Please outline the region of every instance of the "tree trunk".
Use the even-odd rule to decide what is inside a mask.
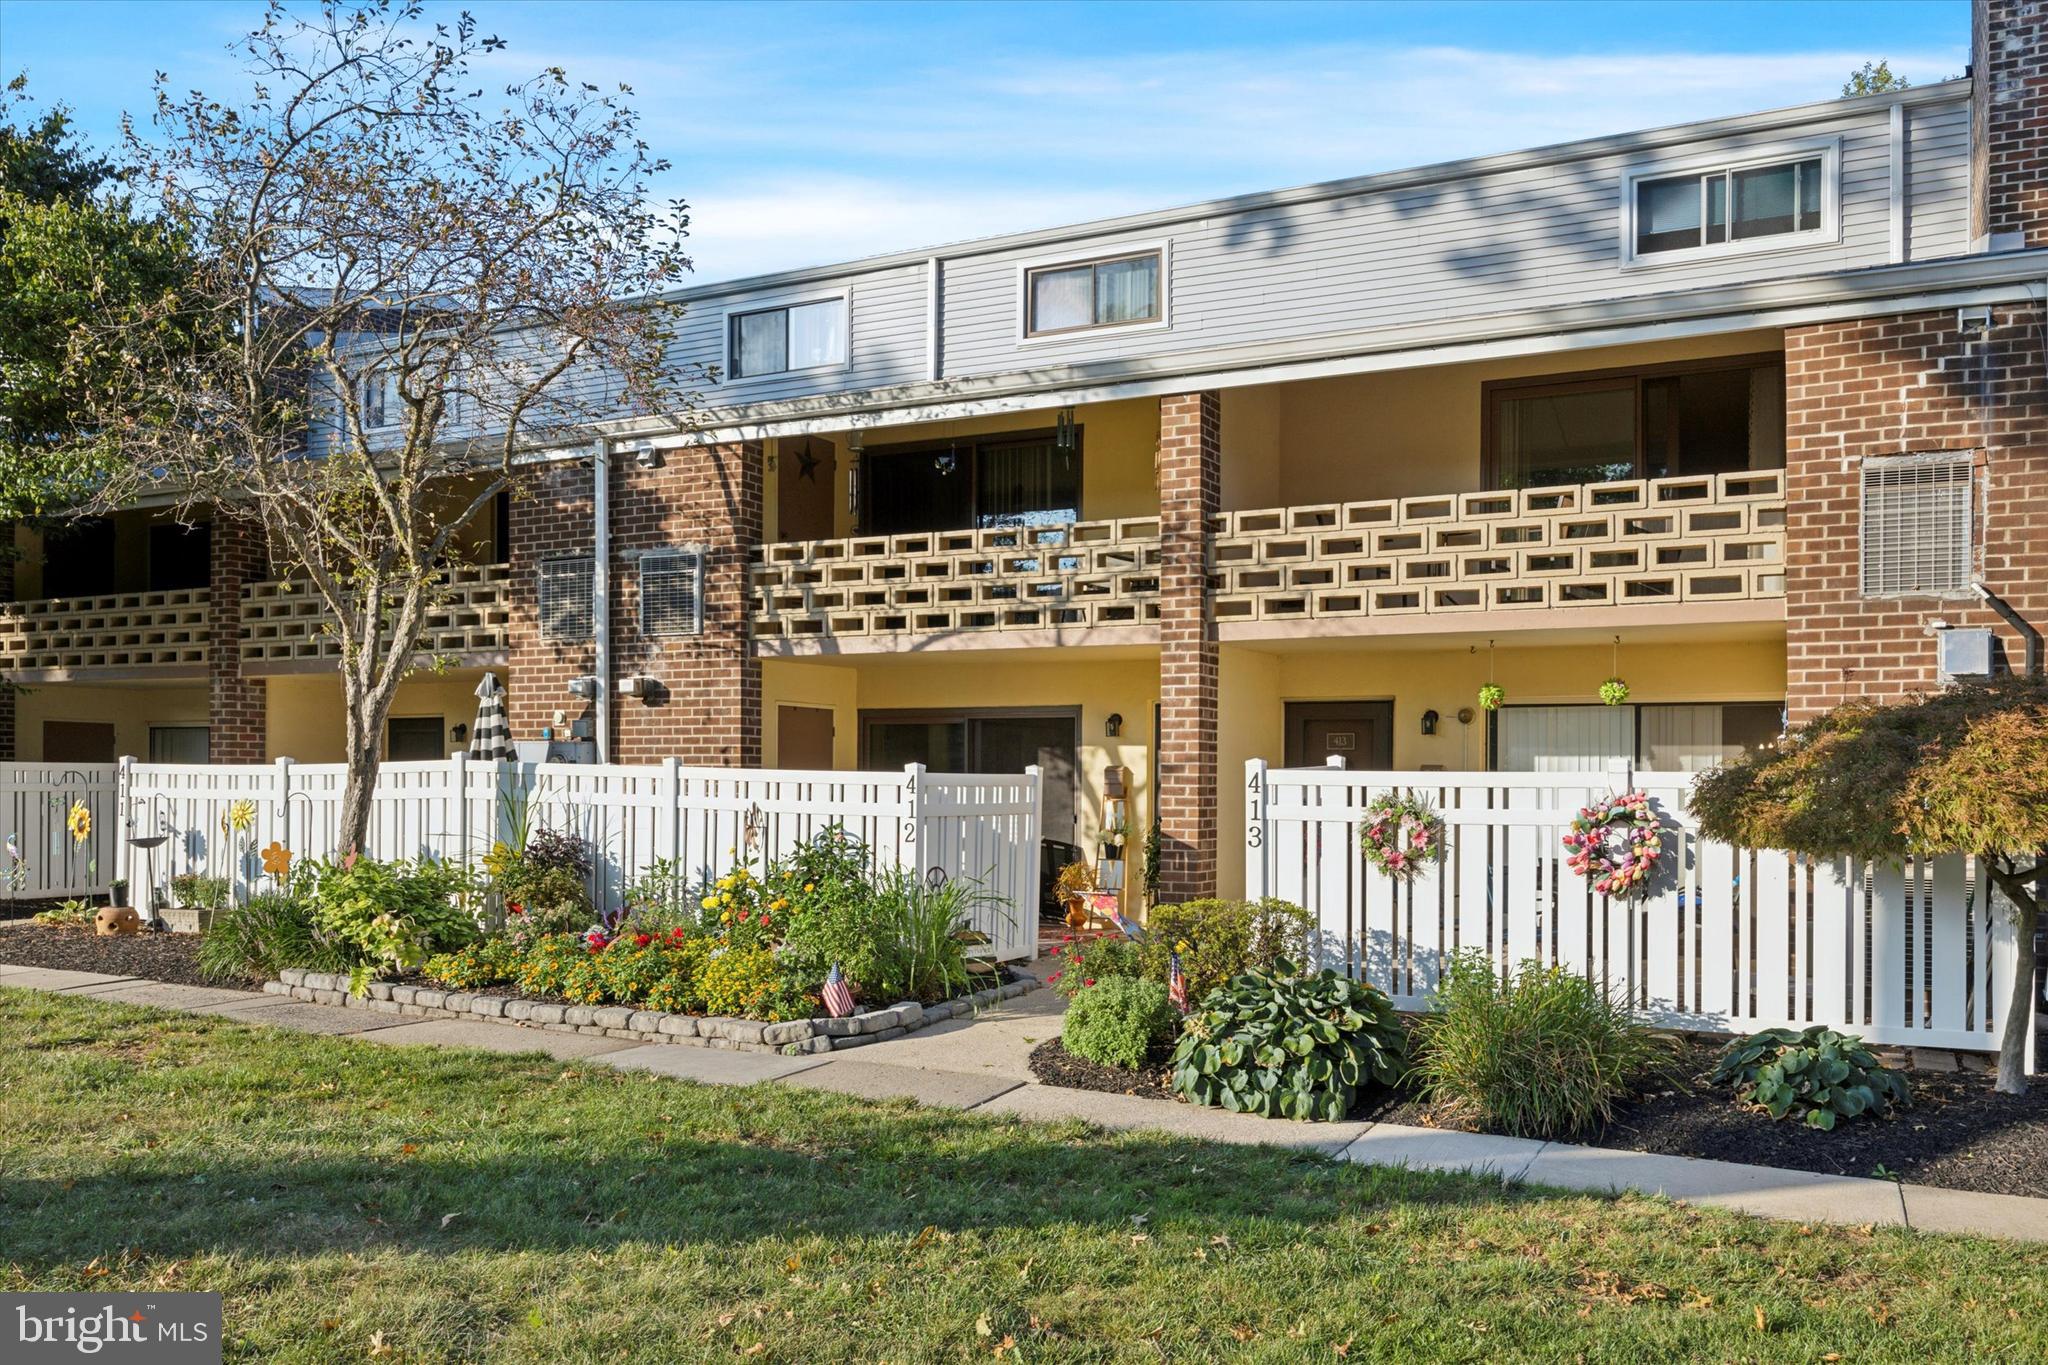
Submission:
[[[338,854],[366,853],[376,783],[382,756],[384,727],[395,689],[365,687],[345,671],[343,675],[346,775],[336,845]]]
[[[2033,1003],[2036,968],[2035,943],[2040,901],[2038,890],[2041,878],[2048,875],[2048,860],[2024,872],[1994,863],[1993,879],[2013,903],[2017,943],[2013,975],[2005,1005],[1995,1091],[2022,1096],[2029,1090],[2026,1056],[2029,1037],[2035,1026]],[[2025,884],[2033,878],[2037,888],[2031,893]]]

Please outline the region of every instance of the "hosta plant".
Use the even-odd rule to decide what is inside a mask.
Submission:
[[[1739,1098],[1778,1119],[1799,1116],[1808,1126],[1830,1131],[1840,1119],[1876,1114],[1911,1105],[1905,1076],[1882,1065],[1859,1038],[1818,1025],[1802,1030],[1774,1027],[1738,1040],[1725,1049],[1710,1079],[1716,1084],[1733,1085]]]
[[[1210,993],[1190,1020],[1173,1057],[1174,1088],[1192,1103],[1297,1120],[1338,1121],[1350,1111],[1359,1089],[1369,1082],[1392,1085],[1404,1070],[1405,1034],[1387,996],[1328,969],[1305,975],[1284,958],[1269,972],[1248,970]]]

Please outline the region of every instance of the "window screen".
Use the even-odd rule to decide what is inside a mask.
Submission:
[[[589,555],[557,557],[541,561],[538,573],[538,609],[541,639],[548,641],[587,641],[595,637],[592,603],[592,559]]]
[[[656,551],[642,555],[639,566],[640,626],[643,634],[652,637],[692,635],[701,633],[703,556],[697,551]]]
[[[1864,597],[1966,593],[1969,589],[1974,569],[1971,456],[1964,453],[1885,457],[1866,460],[1862,468],[1861,583]]]

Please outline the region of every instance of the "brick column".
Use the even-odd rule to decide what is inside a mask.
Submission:
[[[2048,0],[1977,0],[1973,6],[1972,181],[1971,236],[1986,249],[2005,250],[2048,246]]]
[[[1218,835],[1218,645],[1209,600],[1207,550],[1209,518],[1220,509],[1221,457],[1221,406],[1217,392],[1162,396],[1157,471],[1161,522],[1160,625],[1160,734],[1158,738],[1157,808],[1161,834],[1159,898],[1167,903],[1216,894]]]
[[[543,641],[538,622],[538,573],[542,561],[557,556],[590,554],[594,538],[592,474],[586,461],[546,465],[525,477],[509,500],[507,536],[509,551],[507,662],[504,678],[508,727],[514,740],[537,740],[557,709],[567,712],[572,720],[588,710],[567,691],[570,679],[592,673],[594,665],[593,641]]]
[[[676,755],[687,765],[759,767],[762,755],[761,670],[749,641],[750,554],[762,535],[764,450],[751,442],[664,451],[658,468],[642,469],[629,457],[615,460],[613,472],[613,655],[615,676],[645,675],[657,684],[645,699],[619,697],[613,705],[614,762],[651,764]],[[640,629],[639,553],[663,548],[704,552],[702,634],[649,636]]]
[[[253,764],[267,761],[267,696],[264,681],[243,676],[240,648],[242,640],[242,585],[261,576],[267,556],[261,526],[242,517],[219,512],[212,525],[207,667],[209,694],[209,759],[219,764]]]
[[[1958,627],[1991,627],[1996,633],[2003,667],[2021,667],[2025,641],[1972,596],[1866,599],[1861,595],[1860,470],[1868,457],[1929,452],[1973,452],[1982,493],[1974,516],[1980,578],[2037,629],[2048,631],[2048,382],[2044,382],[2041,305],[2022,302],[1992,306],[1990,329],[1961,327],[1954,308],[1787,329],[1787,598],[1788,708],[1794,721],[1854,698],[1888,699],[1938,686],[1938,658],[1927,625],[1937,616]]]

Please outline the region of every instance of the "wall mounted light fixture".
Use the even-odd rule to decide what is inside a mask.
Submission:
[[[1104,729],[1106,738],[1116,738],[1120,737],[1124,719],[1120,713],[1112,713],[1106,718]]]
[[[1421,733],[1425,736],[1433,736],[1437,734],[1440,717],[1436,709],[1425,710],[1421,717]]]

